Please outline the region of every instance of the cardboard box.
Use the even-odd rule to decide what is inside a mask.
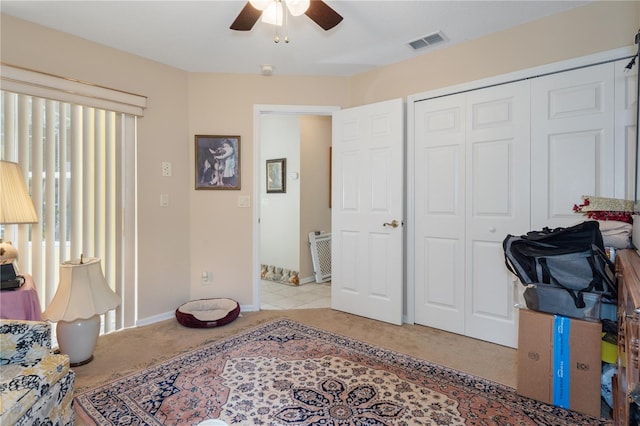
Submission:
[[[601,323],[574,319],[520,308],[519,319],[517,382],[517,394],[599,418],[601,413],[601,334],[602,328]]]

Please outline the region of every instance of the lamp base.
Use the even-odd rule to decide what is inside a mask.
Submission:
[[[71,366],[78,366],[86,364],[93,360],[93,351],[97,342],[100,329],[100,319],[99,315],[95,315],[87,319],[81,319],[69,322],[65,321],[58,321],[56,328],[58,341],[61,352],[69,356]]]
[[[94,358],[93,354],[92,356],[91,354],[90,358],[80,362],[70,362],[70,367],[76,367],[84,365],[90,363]]]

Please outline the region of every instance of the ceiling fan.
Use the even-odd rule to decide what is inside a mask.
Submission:
[[[263,14],[271,14],[271,9],[275,15],[276,10],[280,9],[279,14],[285,13],[282,3],[286,4],[286,9],[294,16],[305,14],[318,25],[326,31],[334,27],[342,21],[344,18],[322,0],[252,0],[247,2],[233,23],[231,24],[230,29],[240,31],[249,31]],[[274,24],[279,25],[277,20],[264,20],[270,16],[264,16],[263,21]]]

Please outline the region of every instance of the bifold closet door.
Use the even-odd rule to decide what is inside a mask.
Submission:
[[[614,197],[615,166],[614,147],[614,63],[607,63],[532,79],[532,148],[531,152],[532,206],[532,229],[563,227],[571,225],[583,219],[572,210],[574,204],[580,204],[582,195]]]
[[[529,83],[524,81],[418,102],[415,109],[415,215],[416,227],[415,244],[416,322],[422,324],[514,347],[517,342],[517,321],[513,306],[517,298],[517,288],[504,265],[502,242],[507,233],[526,232],[529,222]]]
[[[421,324],[512,347],[517,346],[517,316],[513,305],[520,301],[523,288],[504,266],[504,255],[501,243],[507,234],[522,234],[536,228],[568,226],[585,219],[573,212],[573,205],[581,202],[582,195],[633,198],[635,173],[636,71],[623,71],[629,60],[620,60],[466,92],[414,102],[415,165],[415,232],[414,236],[415,322]]]
[[[640,192],[636,188],[636,161],[640,160],[636,147],[637,96],[638,72],[638,65],[634,66],[631,70],[626,69],[631,59],[625,59],[614,62],[615,72],[615,125],[614,129],[615,137],[615,197],[620,198],[640,200]]]
[[[530,82],[524,81],[469,92],[467,96],[466,145],[466,238],[465,335],[511,347],[517,347],[518,324],[516,304],[522,291],[522,287],[504,265],[503,240],[507,234],[521,234],[529,231],[530,211]]]
[[[465,94],[460,94],[418,102],[415,107],[415,240],[415,322],[421,324],[464,335],[465,255],[465,127],[466,113]]]

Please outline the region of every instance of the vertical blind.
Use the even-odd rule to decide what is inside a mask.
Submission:
[[[136,324],[135,282],[135,161],[126,158],[135,158],[135,143],[137,119],[134,115],[14,93],[2,90],[0,117],[1,124],[0,158],[19,163],[31,193],[39,220],[35,225],[0,225],[0,237],[7,241],[13,241],[19,252],[18,264],[21,272],[31,274],[36,285],[43,311],[51,301],[57,288],[59,265],[64,260],[77,259],[81,256],[100,258],[107,282],[123,298],[120,307],[104,315],[102,332],[107,332]]]

